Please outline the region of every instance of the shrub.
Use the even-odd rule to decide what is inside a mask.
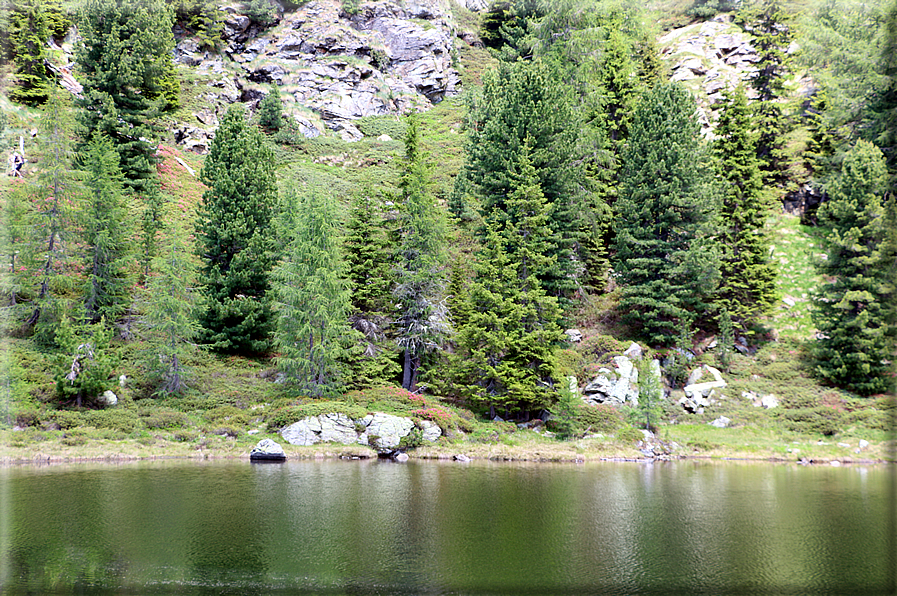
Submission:
[[[405,136],[407,127],[406,121],[393,115],[386,115],[382,116],[366,116],[353,121],[357,128],[367,137],[378,137],[384,134],[388,135],[394,140],[399,141]],[[372,57],[380,69],[377,54],[378,50],[372,50]],[[383,60],[388,60],[382,52],[379,52],[384,56]]]
[[[110,429],[126,433],[132,432],[141,426],[141,420],[135,411],[123,409],[112,409],[108,410],[97,410],[84,413],[87,424],[99,429]]]
[[[577,417],[584,426],[594,432],[610,432],[617,429],[623,425],[623,417],[620,411],[612,406],[608,405],[596,405],[584,404],[578,410]]]
[[[190,425],[190,420],[186,414],[172,410],[156,410],[158,411],[141,412],[141,416],[144,424],[148,429],[153,429],[172,428],[186,426]]]
[[[29,409],[30,410],[24,410],[17,413],[15,418],[17,427],[28,427],[39,426],[41,421],[40,414],[38,411]]]
[[[65,430],[80,427],[85,425],[86,421],[80,412],[60,410],[52,413],[49,419],[60,427],[58,428]]]
[[[400,439],[399,447],[403,449],[419,447],[423,442],[423,430],[417,427],[413,427],[408,434]]]
[[[626,426],[617,431],[616,438],[619,442],[628,443],[634,443],[637,441],[643,440],[644,436],[641,431],[631,426]]]
[[[794,432],[805,434],[821,434],[825,436],[831,436],[839,433],[844,421],[844,415],[839,411],[829,407],[819,406],[810,408],[804,408],[782,411],[780,415],[788,429]]]
[[[235,407],[229,405],[218,407],[206,412],[203,416],[209,423],[216,424],[226,422],[230,425],[239,426],[243,426],[248,424],[248,417],[246,413]]]

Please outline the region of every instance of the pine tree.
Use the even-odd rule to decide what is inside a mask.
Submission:
[[[87,196],[84,217],[84,240],[87,246],[85,268],[87,275],[87,284],[84,291],[86,316],[94,323],[104,318],[109,325],[120,318],[129,306],[131,282],[130,259],[131,255],[130,246],[133,230],[123,192],[123,178],[118,161],[118,156],[109,140],[104,137],[96,137],[81,155],[81,169],[85,174],[85,188]]]
[[[271,326],[270,308],[266,296],[269,285],[269,272],[273,264],[272,210],[277,201],[274,154],[257,128],[246,125],[243,108],[236,104],[227,111],[222,120],[199,177],[209,188],[203,195],[197,234],[197,249],[202,262],[200,278],[204,288],[206,310],[200,317],[204,340],[217,350],[232,353],[239,352],[262,353],[268,349]]]
[[[194,343],[200,332],[200,327],[197,318],[199,307],[199,297],[196,268],[184,223],[178,214],[170,213],[168,219],[169,225],[166,231],[164,252],[153,259],[152,270],[156,273],[148,280],[145,320],[148,348],[146,355],[148,374],[155,386],[157,395],[165,396],[182,394],[187,388],[188,372],[185,361],[194,349]]]
[[[599,77],[602,96],[602,105],[606,121],[607,134],[615,148],[622,145],[628,134],[628,129],[637,94],[636,87],[638,80],[635,74],[635,67],[631,58],[632,50],[620,27],[622,24],[618,22],[611,22],[605,43]]]
[[[470,135],[466,150],[465,180],[480,200],[480,211],[484,220],[500,231],[506,224],[506,198],[510,192],[511,174],[525,143],[529,139],[532,164],[536,171],[541,190],[549,205],[549,224],[552,234],[549,252],[555,259],[555,266],[542,277],[543,288],[551,295],[566,299],[576,289],[583,256],[577,254],[577,248],[587,246],[577,234],[582,219],[588,219],[588,200],[581,196],[582,170],[573,160],[579,126],[568,95],[556,71],[540,60],[529,62],[504,63],[484,76],[483,94],[471,115]]]
[[[719,279],[718,258],[704,240],[709,223],[713,221],[715,205],[705,180],[695,102],[688,92],[678,84],[670,83],[655,88],[643,98],[636,110],[630,130],[629,142],[623,154],[619,197],[616,204],[616,251],[614,269],[623,287],[621,305],[624,318],[654,344],[669,345],[674,342],[678,330],[709,311],[708,298]]]
[[[338,395],[344,384],[340,361],[350,337],[348,318],[351,307],[350,296],[340,244],[339,218],[334,201],[331,197],[310,194],[302,198],[288,197],[284,215],[289,223],[286,227],[292,231],[284,257],[272,272],[272,288],[276,312],[275,345],[280,354],[277,361],[279,367],[303,394],[317,397]]]
[[[353,385],[359,387],[370,386],[374,384],[395,382],[398,377],[398,368],[395,351],[396,347],[389,337],[389,323],[393,314],[395,301],[392,295],[393,282],[394,250],[390,242],[390,236],[381,201],[365,189],[355,197],[343,245],[351,294],[352,311],[349,318],[353,328],[359,332],[360,337],[354,360],[357,366],[352,372]]]
[[[884,36],[878,70],[884,79],[880,87],[871,91],[871,101],[868,107],[869,115],[869,133],[871,138],[884,152],[892,176],[897,176],[897,1],[893,1],[886,14],[884,26]]]
[[[492,416],[499,407],[507,414],[533,411],[550,406],[554,396],[550,388],[556,375],[555,347],[561,334],[557,325],[558,307],[556,298],[546,296],[539,280],[539,273],[551,265],[552,256],[545,256],[547,205],[539,187],[535,169],[528,160],[529,150],[526,142],[520,160],[512,174],[512,191],[507,201],[510,220],[502,233],[492,227],[475,266],[476,276],[470,285],[464,310],[464,324],[459,330],[457,343],[459,351],[455,366],[462,392],[473,404],[488,407]]]
[[[721,283],[716,295],[716,303],[727,311],[731,321],[742,334],[750,334],[755,323],[772,308],[776,297],[776,271],[769,258],[770,246],[765,227],[768,208],[763,195],[762,178],[756,153],[756,139],[751,127],[751,114],[743,88],[739,86],[730,96],[722,112],[716,132],[718,139],[714,145],[724,189],[720,214],[720,238],[725,251],[720,262]]]
[[[751,85],[757,94],[754,104],[755,125],[759,133],[757,144],[757,153],[767,183],[775,183],[784,179],[786,166],[784,148],[784,138],[787,131],[787,123],[780,100],[786,95],[785,85],[790,59],[788,52],[793,36],[787,15],[781,8],[777,0],[762,0],[758,5],[750,7],[738,15],[746,30],[754,35],[752,44],[760,58],[751,77]]]
[[[415,389],[423,354],[438,347],[451,330],[448,313],[443,300],[444,285],[445,233],[444,218],[428,188],[429,182],[421,149],[417,121],[413,116],[409,119],[405,141],[405,158],[399,186],[401,191],[396,275],[397,283],[392,294],[398,300],[397,342],[403,351],[403,388],[411,390]]]
[[[863,395],[885,392],[890,386],[890,361],[893,357],[892,330],[888,325],[887,299],[892,299],[893,280],[888,278],[885,214],[881,200],[886,188],[887,173],[882,152],[871,143],[861,140],[846,154],[840,175],[829,187],[829,200],[820,207],[821,222],[832,229],[825,238],[826,259],[818,264],[818,272],[831,280],[819,288],[814,313],[819,338],[814,349],[817,364],[815,370],[823,380]]]
[[[85,144],[97,136],[109,136],[118,152],[127,187],[142,192],[149,181],[155,178],[155,139],[161,129],[155,121],[166,111],[176,107],[179,86],[171,59],[174,42],[172,31],[173,18],[170,6],[163,0],[85,0],[79,29],[82,39],[78,49],[77,59],[84,89],[83,98],[79,100],[81,124],[85,130]]]
[[[112,373],[119,362],[119,357],[111,346],[112,330],[101,317],[99,324],[90,324],[85,320],[83,311],[77,310],[74,314],[68,313],[62,319],[57,334],[57,342],[61,348],[56,363],[56,384],[57,394],[62,400],[73,401],[79,407],[90,404],[106,391],[113,387]]]
[[[275,84],[270,87],[269,92],[260,103],[258,113],[258,117],[259,125],[270,132],[276,132],[281,128],[283,119],[282,114],[283,107],[278,86]]]
[[[51,35],[54,21],[63,18],[61,9],[55,0],[19,0],[12,4],[9,16],[9,42],[16,67],[15,78],[16,84],[10,90],[10,98],[16,101],[32,105],[36,105],[46,101],[48,84],[52,84],[45,62],[49,57],[47,42]]]

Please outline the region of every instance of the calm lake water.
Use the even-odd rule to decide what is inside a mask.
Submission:
[[[603,594],[635,595],[658,594],[890,594],[894,543],[889,469],[885,466],[833,468],[767,464],[687,462],[645,464],[607,463],[576,465],[351,461],[274,464],[173,462],[0,468],[0,592],[7,594]]]

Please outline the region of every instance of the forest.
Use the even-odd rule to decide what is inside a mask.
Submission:
[[[215,0],[16,0],[3,3],[0,139],[9,168],[0,185],[0,286],[3,335],[1,426],[14,447],[30,448],[53,440],[72,448],[129,440],[149,448],[177,443],[191,449],[256,441],[308,416],[335,411],[354,417],[384,410],[440,425],[445,440],[513,441],[524,430],[544,441],[594,437],[632,446],[653,433],[664,451],[678,440],[690,451],[714,451],[724,440],[670,430],[726,417],[725,427],[769,426],[774,437],[883,441],[893,424],[897,311],[897,3],[892,0],[656,0],[646,5],[616,0],[497,0],[488,5],[450,0],[405,17],[426,36],[445,24],[453,33],[449,68],[457,82],[372,96],[386,107],[376,114],[345,118],[268,65],[263,76],[241,64],[310,14],[329,6],[349,30],[363,31],[391,0],[252,1],[223,7]],[[363,73],[357,83],[403,77],[400,53],[388,45],[312,55],[313,69],[335,64]],[[585,398],[592,380],[620,378],[620,358],[631,362],[633,395],[603,404]],[[725,376],[726,392],[695,409],[681,406],[698,368]],[[205,147],[191,152],[177,131],[211,111],[214,122]],[[716,58],[681,53],[714,26]],[[245,69],[230,100],[208,99],[223,86],[215,76]],[[182,60],[186,39],[218,72]],[[764,394],[776,398],[776,407],[754,407]],[[228,28],[243,21],[243,38]]]

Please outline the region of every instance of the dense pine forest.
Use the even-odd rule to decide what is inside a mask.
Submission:
[[[16,0],[3,3],[0,141],[9,168],[0,185],[3,355],[0,371],[0,428],[13,453],[130,450],[239,451],[308,417],[339,414],[357,422],[380,411],[414,421],[400,448],[420,447],[428,428],[439,426],[443,448],[471,444],[527,445],[543,457],[559,444],[576,444],[577,453],[716,454],[738,451],[765,457],[812,456],[839,457],[835,443],[857,457],[883,458],[892,421],[897,323],[897,6],[893,0],[655,0],[647,5],[619,0],[420,1],[262,0],[224,4],[214,0]]]

